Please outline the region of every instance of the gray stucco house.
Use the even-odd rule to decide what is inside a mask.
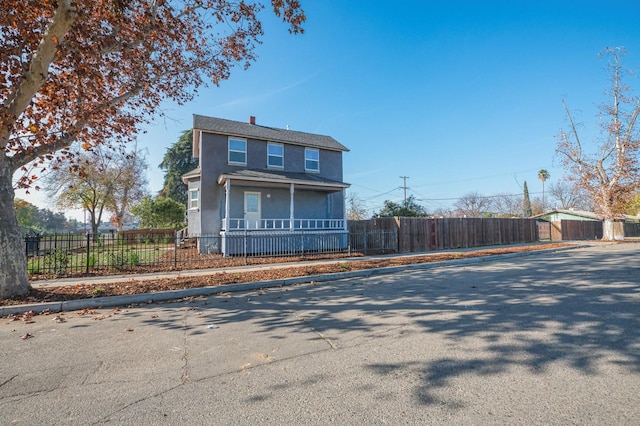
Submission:
[[[181,177],[188,186],[189,196],[187,210],[189,236],[216,237],[200,244],[200,252],[234,254],[241,250],[229,241],[238,236],[280,236],[284,238],[288,234],[315,234],[316,241],[320,235],[342,234],[345,245],[347,226],[344,193],[349,184],[343,182],[343,167],[342,154],[349,150],[332,137],[259,125],[252,116],[247,123],[197,115],[193,115],[193,156],[199,160],[199,166]],[[251,251],[265,250],[249,247]]]

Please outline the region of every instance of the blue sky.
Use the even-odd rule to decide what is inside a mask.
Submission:
[[[258,59],[247,71],[236,66],[229,81],[201,90],[196,100],[183,106],[169,104],[162,106],[169,118],[147,126],[138,140],[139,146],[148,149],[150,191],[159,191],[164,177],[157,167],[166,149],[176,142],[182,131],[191,127],[192,113],[243,121],[253,114],[258,124],[329,135],[351,149],[344,156],[344,179],[372,212],[381,209],[384,200],[402,201],[402,176],[407,176],[408,195],[414,195],[429,212],[451,206],[457,198],[473,190],[486,195],[522,193],[521,185],[525,179],[534,198],[543,189],[536,172],[543,168],[551,172],[551,182],[560,179],[564,172],[555,152],[556,135],[566,123],[561,101],[565,99],[583,125],[584,138],[595,135],[597,106],[602,100],[610,79],[598,54],[606,47],[624,46],[629,54],[624,58],[626,67],[640,71],[640,1],[376,1],[302,1],[307,17],[304,35],[293,36],[266,8],[263,14],[265,34],[257,49]],[[640,88],[637,75],[626,79],[632,87]]]

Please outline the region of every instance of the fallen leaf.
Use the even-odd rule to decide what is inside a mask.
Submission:
[[[111,317],[111,315],[101,315],[99,316],[94,317],[91,319],[96,320],[101,320]]]
[[[132,332],[135,330],[132,328],[128,328],[124,330],[128,332]]]
[[[34,337],[31,333],[27,333],[21,336],[19,337],[24,340]]]

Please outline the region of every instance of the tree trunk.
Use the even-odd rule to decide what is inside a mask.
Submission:
[[[603,235],[602,240],[608,241],[612,241],[615,239],[614,226],[614,222],[615,221],[607,219],[603,221]]]
[[[19,228],[14,207],[14,191],[12,185],[12,170],[7,159],[4,155],[0,155],[0,262],[0,299],[25,294],[30,290],[27,274],[25,242]]]

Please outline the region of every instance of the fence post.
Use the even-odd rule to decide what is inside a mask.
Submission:
[[[246,266],[248,264],[247,241],[247,231],[246,227],[245,227],[243,239],[243,248],[244,262]]]
[[[177,259],[178,241],[178,231],[175,231],[174,234],[174,269],[177,269]]]
[[[86,274],[89,274],[90,262],[90,233],[87,233],[86,236],[87,251],[86,254]]]

